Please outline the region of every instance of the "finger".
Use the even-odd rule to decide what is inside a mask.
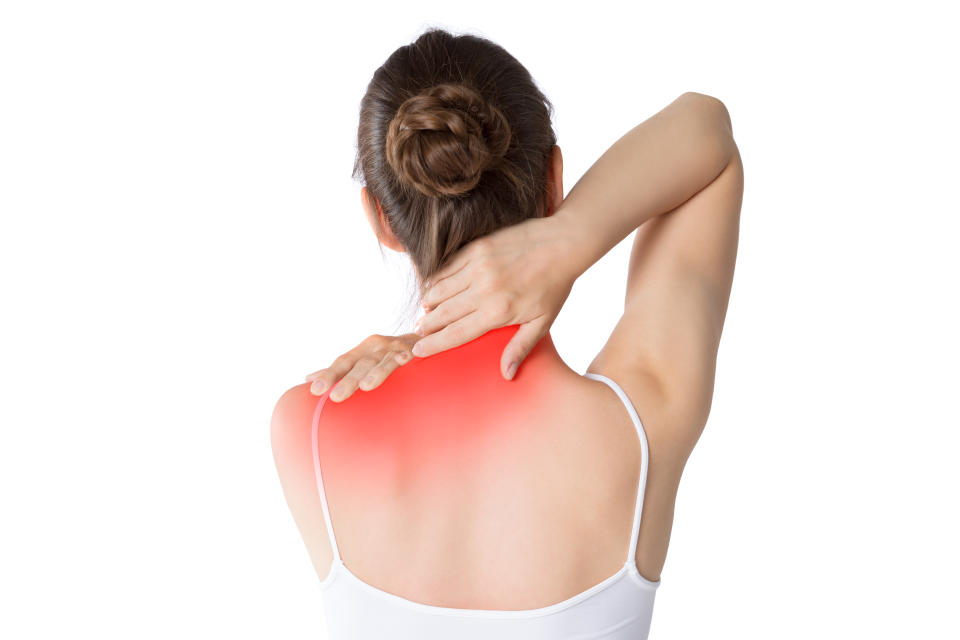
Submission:
[[[351,396],[357,389],[360,381],[379,360],[366,356],[362,356],[357,361],[352,368],[331,390],[329,398],[335,402],[339,402]]]
[[[470,270],[465,268],[458,271],[442,280],[436,281],[431,277],[431,283],[425,291],[421,300],[421,304],[430,308],[434,308],[449,298],[467,289],[470,283]]]
[[[318,371],[312,374],[307,378],[313,382],[310,389],[311,393],[315,395],[321,395],[335,383],[343,377],[355,364],[358,356],[352,351],[341,355],[336,358],[330,367]]]
[[[417,328],[415,332],[419,337],[425,337],[440,330],[476,310],[476,306],[468,289],[444,301],[420,318],[417,323]]]
[[[395,370],[402,364],[396,360],[397,352],[389,352],[383,356],[379,363],[370,369],[360,381],[358,387],[366,392],[377,387]]]
[[[330,387],[331,383],[330,381],[324,378],[317,378],[312,381],[310,388],[310,393],[314,395],[321,395]]]
[[[395,341],[391,344],[390,352],[397,363],[401,365],[405,364],[413,359],[413,355],[410,350],[421,337],[415,333],[408,333],[397,337]]]
[[[501,357],[501,369],[503,376],[506,380],[514,379],[519,366],[539,341],[547,332],[547,322],[543,319],[539,319],[522,324],[505,347]]]
[[[489,321],[480,312],[475,311],[446,326],[439,331],[421,339],[414,345],[413,354],[419,357],[426,357],[461,345],[482,335],[495,327],[490,325]]]

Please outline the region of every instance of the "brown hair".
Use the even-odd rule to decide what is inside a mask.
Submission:
[[[548,169],[556,137],[551,125],[552,105],[538,88],[527,70],[501,46],[475,35],[457,35],[432,27],[410,44],[397,48],[374,74],[361,101],[354,178],[362,178],[371,196],[378,200],[391,230],[407,251],[420,277],[425,279],[441,267],[445,260],[467,243],[500,228],[545,215]]]

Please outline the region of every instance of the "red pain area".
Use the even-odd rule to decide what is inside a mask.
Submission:
[[[477,487],[495,484],[509,465],[523,466],[531,448],[542,447],[536,426],[557,402],[558,386],[551,384],[550,371],[556,370],[556,361],[543,351],[554,348],[548,334],[530,353],[512,381],[504,379],[500,371],[501,354],[518,327],[510,326],[496,329],[465,345],[424,358],[417,358],[394,371],[380,386],[369,391],[359,390],[340,403],[329,400],[329,391],[320,396],[303,395],[298,419],[303,420],[309,413],[309,439],[302,438],[303,445],[315,450],[328,494],[386,497],[395,491],[435,500]],[[299,472],[314,474],[313,456],[298,458],[311,463]]]

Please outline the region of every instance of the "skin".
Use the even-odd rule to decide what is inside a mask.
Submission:
[[[621,562],[617,547],[629,530],[640,458],[634,430],[621,402],[609,388],[568,368],[553,348],[540,348],[578,276],[630,233],[635,232],[629,265],[623,316],[586,371],[604,374],[619,383],[638,411],[648,436],[651,460],[639,542],[634,557],[640,574],[657,581],[665,561],[682,470],[706,423],[712,401],[717,355],[736,262],[744,169],[725,105],[709,95],[686,93],[630,131],[604,153],[563,200],[562,157],[556,147],[550,169],[552,192],[549,216],[501,229],[464,247],[422,285],[425,314],[419,332],[393,337],[374,335],[286,393],[277,405],[272,425],[274,452],[284,491],[319,575],[326,576],[332,556],[309,468],[309,419],[318,395],[335,386],[328,400],[341,403],[358,389],[373,390],[401,366],[427,364],[430,356],[469,342],[500,326],[519,325],[501,353],[501,375],[510,381],[509,363],[523,363],[512,385],[526,379],[544,379],[559,395],[530,394],[533,415],[544,416],[536,425],[517,425],[518,439],[509,446],[548,489],[530,497],[525,509],[536,514],[546,504],[567,504],[569,526],[546,532],[541,518],[516,516],[504,523],[502,510],[480,506],[517,498],[479,493],[468,503],[477,505],[458,534],[439,512],[422,516],[437,518],[436,532],[426,523],[417,530],[430,550],[449,548],[458,537],[477,540],[466,555],[478,564],[462,567],[457,580],[425,586],[432,575],[417,568],[433,560],[450,562],[441,553],[413,559],[389,548],[412,533],[388,518],[376,522],[390,534],[343,557],[349,568],[369,582],[416,601],[468,608],[532,608],[556,602],[601,581]],[[340,541],[372,539],[373,524],[347,506],[362,499],[346,480],[332,503]],[[523,584],[493,592],[483,567],[497,557],[524,575],[523,567],[554,566],[556,557],[565,557],[581,569],[556,576],[531,568]],[[542,557],[508,548],[488,548],[478,531],[491,524],[555,544]],[[401,251],[378,205],[363,194],[364,211],[382,243]],[[570,499],[584,489],[578,478],[590,477],[594,500]],[[395,503],[366,503],[368,513],[394,513]],[[584,535],[606,550],[584,558]]]
[[[354,349],[340,356],[328,367],[308,375],[306,379],[312,383],[311,391],[318,396],[334,385],[330,398],[338,402],[350,397],[357,389],[368,390],[378,387],[397,367],[410,361],[415,355],[424,357],[456,346],[485,333],[488,329],[514,323],[502,322],[480,332],[475,331],[469,337],[458,335],[455,329],[442,336],[424,351],[413,352],[414,347],[424,333],[419,322],[414,333],[392,336],[372,335]],[[554,312],[549,316],[545,315],[525,324],[501,357],[501,369],[506,380],[512,378],[511,364],[515,361],[519,364],[523,357],[549,329],[572,288],[574,279],[565,274],[550,290],[550,305]],[[368,222],[382,244],[398,252],[407,252],[393,233],[378,201],[363,187],[361,191],[361,204]],[[563,201],[563,160],[560,146],[554,146],[548,168],[547,217],[552,216]],[[433,292],[433,297],[427,300],[425,279],[417,273],[423,307],[428,310],[441,300],[442,290]],[[541,287],[549,275],[532,273],[525,281],[514,278],[513,287]],[[487,305],[492,304],[501,297],[497,291],[488,291]],[[434,313],[428,321],[437,324],[442,319]],[[432,277],[434,282],[442,275],[442,271]],[[501,269],[507,271],[510,265],[502,265]],[[521,235],[518,239],[525,243],[526,237]]]

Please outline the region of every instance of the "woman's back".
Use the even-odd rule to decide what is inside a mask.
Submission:
[[[706,422],[712,400],[716,359],[733,277],[744,171],[725,106],[712,97],[688,92],[617,140],[563,198],[559,147],[551,149],[546,216],[500,221],[492,234],[473,228],[467,235],[476,238],[443,260],[433,237],[400,237],[428,218],[447,230],[445,216],[456,214],[457,223],[490,223],[489,211],[458,210],[439,188],[470,191],[472,183],[449,184],[417,164],[419,146],[437,139],[414,135],[422,126],[455,135],[466,112],[486,122],[498,114],[474,89],[456,84],[432,87],[406,100],[390,122],[390,130],[413,147],[388,145],[405,181],[417,187],[426,209],[380,201],[388,180],[360,198],[377,236],[397,250],[413,250],[427,312],[413,354],[420,356],[356,397],[316,398],[305,384],[290,390],[278,404],[273,420],[274,452],[286,496],[323,584],[328,626],[333,638],[645,638],[670,534],[676,491],[684,465]],[[634,230],[622,317],[583,377],[564,364],[547,333],[578,276]],[[338,359],[339,386],[349,396],[371,367],[394,357],[366,343]],[[499,366],[523,361],[514,379],[504,380]],[[365,145],[374,169],[380,147]],[[442,138],[456,151],[464,141]]]
[[[325,490],[342,558],[354,573],[385,590],[423,603],[462,608],[505,609],[534,608],[557,602],[611,576],[625,561],[639,479],[641,452],[637,432],[622,402],[602,383],[581,377],[563,363],[547,335],[530,355],[515,380],[506,382],[498,372],[498,355],[516,327],[504,327],[460,347],[426,358],[398,371],[377,390],[323,406],[319,422],[318,446]]]
[[[313,412],[301,411],[297,431],[303,450],[316,451],[311,467],[297,465],[300,485],[313,484],[319,499],[292,506],[298,523],[313,530],[304,536],[325,589],[328,617],[336,619],[360,608],[383,625],[391,616],[370,610],[378,604],[403,604],[410,615],[465,612],[467,618],[537,617],[537,624],[577,624],[569,619],[546,620],[546,615],[583,619],[584,629],[597,629],[598,615],[614,616],[609,626],[648,625],[671,519],[649,515],[664,498],[652,499],[643,513],[648,520],[635,546],[639,488],[656,484],[656,463],[644,465],[643,425],[612,386],[624,388],[604,375],[580,376],[561,360],[548,333],[536,346],[513,381],[504,381],[497,366],[499,354],[517,328],[510,325],[400,369],[376,390],[339,403],[294,394],[290,402],[313,402]],[[330,521],[323,521],[321,495],[325,495]],[[592,607],[603,611],[577,612],[574,607]],[[336,548],[331,544],[328,524],[332,526]],[[660,492],[675,492],[661,481]]]

